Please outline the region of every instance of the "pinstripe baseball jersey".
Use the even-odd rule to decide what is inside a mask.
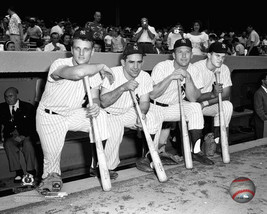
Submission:
[[[160,82],[168,76],[171,75],[174,70],[175,70],[174,65],[174,60],[164,60],[166,61],[159,62],[153,69],[151,75],[153,82],[154,86]],[[177,81],[175,80],[171,82],[171,83],[164,93],[159,97],[155,99],[158,102],[171,105],[178,104],[178,88]],[[193,64],[189,63],[189,65],[187,71],[189,72],[196,87],[199,88],[203,87],[203,83],[201,77],[200,79],[200,74],[197,69]],[[182,88],[186,87],[185,86],[185,81],[184,79],[181,83]],[[185,97],[185,94],[183,89],[183,97]]]
[[[68,115],[69,111],[79,108],[81,108],[84,101],[84,98],[86,93],[83,81],[83,79],[77,81],[73,81],[65,79],[55,81],[51,76],[54,71],[60,67],[65,66],[73,66],[72,57],[68,58],[63,58],[55,60],[52,64],[49,71],[47,80],[44,92],[40,101],[39,106],[42,110],[46,108],[59,114],[64,116]],[[100,87],[102,80],[99,73],[89,78],[91,88]]]
[[[202,77],[203,83],[203,88],[201,88],[201,93],[211,92],[213,88],[213,83],[217,81],[216,80],[214,72],[208,69],[206,65],[206,59],[195,62],[194,64],[197,68]],[[222,83],[224,88],[231,86],[232,86],[231,75],[229,68],[224,64],[223,63],[221,67],[216,69],[216,71],[220,72],[220,83]]]
[[[129,92],[127,93],[123,93],[119,99],[113,104],[105,109],[108,112],[115,115],[118,115],[126,113],[129,109],[133,107],[134,105],[133,101]],[[136,94],[140,97],[145,94],[146,94],[150,93],[153,89],[152,80],[149,74],[141,69],[140,74],[136,77],[135,82],[136,80],[139,84],[135,91],[135,95]],[[112,91],[115,89],[128,81],[125,77],[123,72],[123,68],[122,66],[119,66],[111,68],[115,76],[115,81],[111,86],[108,81],[106,77],[103,82],[102,87],[104,87],[110,91]]]

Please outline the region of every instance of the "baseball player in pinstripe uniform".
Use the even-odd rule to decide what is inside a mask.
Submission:
[[[125,127],[137,129],[135,127],[141,126],[140,121],[131,96],[130,91],[134,91],[135,94],[138,100],[143,119],[145,119],[147,125],[148,131],[151,135],[155,135],[158,130],[158,136],[162,124],[161,117],[149,110],[150,105],[149,98],[149,94],[153,88],[152,80],[149,74],[141,69],[143,64],[143,51],[139,45],[129,43],[124,50],[121,61],[121,66],[111,68],[115,76],[115,81],[111,86],[108,81],[104,80],[101,91],[101,105],[108,114],[108,123],[109,129],[112,134],[107,140],[105,148],[105,152],[109,169],[114,169],[120,164],[119,153],[119,149],[123,136]],[[150,163],[147,158],[142,158],[136,162],[137,168],[144,171],[149,172],[153,171],[150,166]],[[154,141],[156,149],[158,147],[157,142]]]
[[[189,134],[191,138],[192,148],[191,147],[193,160],[201,162],[202,164],[211,165],[215,163],[206,157],[201,150],[202,130],[204,126],[204,120],[200,103],[196,102],[201,94],[199,89],[204,85],[199,77],[199,73],[196,67],[189,62],[193,56],[192,51],[192,45],[189,39],[179,39],[174,43],[173,60],[166,60],[157,64],[153,69],[151,74],[154,85],[154,89],[150,94],[151,102],[153,103],[150,108],[155,109],[163,114],[163,121],[180,121],[180,109],[177,80],[180,79],[181,81],[182,94],[184,98],[183,103],[185,116],[188,126]],[[159,143],[159,147],[163,147],[166,142],[170,129],[162,129],[161,136]]]
[[[48,190],[52,191],[56,190],[59,191],[62,186],[60,163],[61,154],[64,144],[67,130],[89,132],[91,144],[95,141],[92,131],[91,123],[89,117],[95,117],[101,130],[101,138],[103,142],[110,136],[106,124],[106,115],[105,111],[101,110],[99,106],[99,88],[102,83],[101,74],[103,78],[107,76],[112,82],[113,78],[113,73],[106,65],[102,64],[90,65],[89,62],[93,52],[93,41],[91,35],[81,28],[74,33],[72,49],[71,51],[73,56],[69,58],[61,58],[54,61],[50,67],[44,92],[41,99],[37,110],[36,121],[37,131],[39,135],[44,156],[42,181],[39,186],[39,191]],[[83,77],[90,76],[89,81],[90,81],[92,97],[95,103],[89,108],[81,108],[86,94]]]
[[[219,142],[220,130],[219,116],[218,99],[218,93],[222,93],[222,101],[224,112],[226,127],[228,128],[232,116],[233,110],[233,104],[229,101],[231,92],[231,88],[232,84],[230,71],[227,65],[223,64],[227,53],[227,49],[226,45],[220,42],[214,42],[209,48],[209,52],[207,55],[207,59],[201,60],[194,63],[202,77],[203,87],[199,87],[202,93],[198,100],[201,104],[204,117],[205,116],[209,116],[214,117],[214,136],[216,144],[216,152],[221,154],[221,146]],[[215,72],[219,72],[220,83],[216,84]]]

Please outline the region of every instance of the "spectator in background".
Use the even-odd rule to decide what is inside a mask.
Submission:
[[[50,29],[48,28],[43,28],[42,32],[43,31],[42,41],[43,40],[44,41],[48,41],[48,44],[50,42],[51,38],[50,33]]]
[[[244,47],[246,50],[247,40],[247,35],[246,31],[243,31],[241,35],[238,37],[239,41]]]
[[[94,52],[101,52],[102,50],[102,48],[100,44],[98,43],[94,43],[93,49],[94,47]]]
[[[58,33],[57,32],[53,32],[52,34],[51,32],[51,42],[50,42],[46,45],[44,47],[44,51],[49,51],[47,52],[56,51],[66,51],[66,49],[64,45],[59,42],[60,41],[60,37]]]
[[[24,34],[23,31],[22,23],[20,18],[15,11],[15,8],[12,6],[10,6],[7,11],[10,17],[9,24],[9,28],[10,40],[14,42],[15,46],[15,50],[17,51],[21,51],[21,48],[24,37],[23,39]]]
[[[35,151],[32,143],[35,136],[35,109],[33,105],[27,102],[21,101],[18,97],[18,89],[13,87],[9,87],[4,93],[5,102],[0,104],[0,127],[3,126],[3,139],[0,140],[4,142],[4,147],[6,152],[11,172],[17,172],[14,178],[14,182],[17,183],[21,182],[24,174],[23,170],[20,163],[20,156],[19,152],[22,151],[26,162],[26,169],[27,173],[36,176],[35,163]]]
[[[213,43],[217,41],[218,41],[218,36],[214,33],[210,33],[209,36],[209,46]]]
[[[65,46],[66,50],[67,51],[71,51],[72,43],[72,35],[69,33],[64,33],[61,37],[61,38],[60,42]]]
[[[101,12],[97,11],[94,14],[94,20],[91,22],[87,22],[85,25],[86,31],[92,32],[93,34],[94,42],[100,44],[101,46],[101,51],[104,52],[105,52],[105,46],[104,37],[106,36],[106,32],[104,28],[101,23],[101,16],[102,18]]]
[[[50,33],[51,34],[55,32],[59,34],[59,38],[60,37],[64,34],[65,29],[64,31],[64,26],[65,22],[66,21],[62,20],[60,21],[55,25],[51,28]]]
[[[209,45],[209,40],[208,36],[205,32],[201,30],[202,26],[202,25],[201,21],[197,20],[193,22],[193,28],[191,32],[187,33],[187,38],[189,38],[192,43],[193,49],[192,48],[193,55],[205,55],[207,52]]]
[[[113,35],[111,41],[111,52],[118,53],[122,53],[126,45],[126,39],[121,36],[120,29],[118,28],[114,28],[113,33]]]
[[[155,44],[155,49],[157,54],[166,54],[167,52],[164,47],[163,44],[163,40],[161,39],[156,39]]]
[[[254,29],[252,25],[248,25],[247,30],[247,31],[249,35],[247,41],[247,55],[250,56],[258,56],[260,54],[259,51],[260,39],[259,35]]]
[[[169,51],[173,51],[173,47],[175,43],[178,39],[182,39],[184,37],[185,39],[186,35],[184,32],[182,25],[179,23],[177,23],[171,30],[168,35],[167,38],[167,43],[168,49]]]
[[[4,45],[4,51],[15,51],[15,43],[12,41],[9,40],[5,42]]]
[[[41,41],[42,41],[41,45],[35,49],[37,50],[35,51],[44,51],[44,47],[49,43],[50,43],[51,38],[50,33],[50,29],[44,27],[43,30],[43,36]]]
[[[144,17],[144,18],[141,19],[141,27],[138,28],[133,37],[133,41],[137,42],[141,47],[144,51],[146,53],[152,53],[150,54],[156,53],[154,47],[154,42],[158,36],[156,31],[154,30],[156,29],[148,24],[148,19]]]
[[[260,83],[261,85],[255,93],[254,96],[254,108],[255,112],[254,116],[255,126],[255,131],[256,139],[263,138],[264,125],[264,121],[266,121],[267,119],[267,74],[265,71],[260,77]]]
[[[10,38],[9,36],[10,32],[9,34],[9,29],[8,25],[9,27],[9,22],[10,18],[9,15],[7,15],[4,17],[3,18],[0,23],[0,27],[2,32],[2,40],[5,41],[9,40]]]
[[[263,39],[261,43],[262,54],[267,54],[267,34],[264,34]]]
[[[44,47],[48,44],[49,44],[50,41],[48,40],[42,40],[42,42],[41,46],[37,47],[36,50],[37,51],[44,51]]]
[[[245,50],[244,46],[240,43],[238,38],[236,36],[235,39],[234,37],[232,41],[234,53],[233,55],[238,56],[244,56],[245,54]]]
[[[36,24],[36,19],[32,17],[32,18],[29,19],[29,27],[27,29],[26,34],[26,38],[25,36],[24,42],[36,43],[35,48],[41,46],[42,42],[41,43],[42,36],[42,32],[41,28],[37,25]]]
[[[104,38],[105,46],[105,52],[110,52],[111,50],[111,42],[113,34],[113,27],[112,29],[111,27],[107,29],[107,34]]]

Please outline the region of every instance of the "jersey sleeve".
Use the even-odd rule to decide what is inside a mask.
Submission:
[[[143,95],[150,93],[153,89],[153,82],[151,76],[147,73],[143,71],[141,72],[143,72],[141,77],[139,81],[138,79],[139,84],[138,89],[138,95],[142,96]]]
[[[222,69],[224,70],[221,73],[221,83],[223,83],[223,88],[229,87],[232,86],[231,73],[228,67],[229,66],[227,66],[223,64]]]
[[[160,62],[159,64],[155,65],[152,71],[151,76],[154,86],[155,85],[162,81],[166,76],[164,71],[164,68]]]
[[[55,81],[51,76],[52,73],[59,68],[66,65],[65,62],[64,64],[62,59],[58,59],[54,61],[51,65],[49,69],[47,80],[50,82],[55,82]]]

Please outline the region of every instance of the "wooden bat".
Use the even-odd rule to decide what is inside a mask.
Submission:
[[[142,114],[139,106],[134,93],[133,91],[130,91],[130,93],[134,102],[137,112],[139,118],[141,122],[146,139],[151,156],[153,162],[158,178],[160,182],[164,182],[167,181],[167,177],[164,169],[160,158],[157,151],[156,150],[152,139],[149,133],[145,122],[142,118]]]
[[[178,86],[178,92],[180,108],[180,117],[182,133],[183,145],[184,155],[185,165],[187,169],[192,169],[193,167],[192,155],[191,153],[190,142],[187,127],[187,125],[184,112],[183,101],[181,89],[181,83],[179,79],[177,80]]]
[[[103,190],[106,191],[110,191],[111,189],[111,183],[110,178],[109,171],[107,167],[106,159],[103,147],[102,141],[100,137],[98,125],[95,117],[92,117],[92,124],[95,138],[96,150],[98,159],[98,163],[100,172],[100,177],[102,185]],[[84,82],[87,93],[89,104],[91,107],[93,104],[93,102],[90,90],[89,78],[86,75],[84,78]]]
[[[228,140],[227,132],[225,123],[225,119],[224,114],[222,102],[222,97],[221,93],[218,94],[219,102],[219,113],[220,125],[220,129],[222,153],[223,162],[225,163],[229,163],[230,161],[229,149]],[[220,83],[220,72],[215,72],[216,80],[217,83]]]

